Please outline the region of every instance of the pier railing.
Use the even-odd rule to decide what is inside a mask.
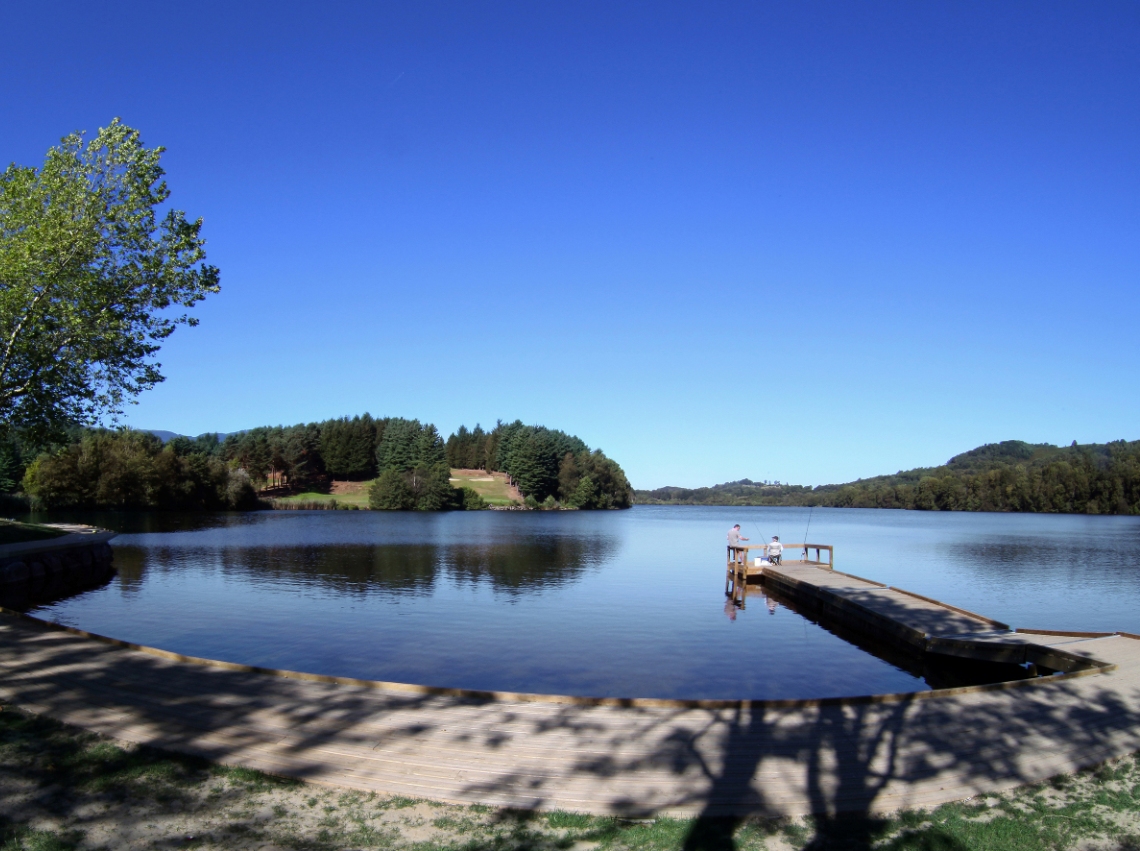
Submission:
[[[783,544],[782,560],[787,563],[791,562],[824,566],[834,570],[834,545],[813,543]],[[728,561],[730,565],[742,560],[746,566],[753,550],[759,555],[767,555],[768,544],[754,544],[756,545],[728,546]],[[825,550],[828,554],[828,559],[824,562],[821,555]],[[814,549],[815,559],[809,556]],[[794,558],[797,554],[801,558]]]
[[[803,561],[816,564],[825,564],[830,568],[834,569],[834,547],[830,545],[807,543],[793,547],[785,544],[785,550],[792,549],[798,549],[803,557]],[[821,552],[825,550],[828,554],[828,559],[825,563],[821,559]],[[813,560],[808,557],[811,550],[815,550],[815,559]]]
[[[742,602],[748,578],[763,575],[763,566],[750,563],[750,553],[757,550],[757,555],[767,555],[768,545],[764,544],[727,546],[727,567],[725,583],[725,593]],[[834,569],[834,546],[815,543],[783,544],[780,564],[815,565],[829,569]],[[822,554],[825,550],[828,555],[827,561],[822,561]],[[815,554],[814,560],[810,557],[813,550]],[[797,554],[801,558],[794,558]]]

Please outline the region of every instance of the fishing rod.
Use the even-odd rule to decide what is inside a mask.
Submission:
[[[809,514],[803,542],[803,553],[802,553],[804,561],[806,561],[808,557],[808,542],[809,540],[808,535],[810,528],[812,513],[814,509],[814,505],[809,507]]]

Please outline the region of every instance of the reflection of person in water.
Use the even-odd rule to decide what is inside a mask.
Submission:
[[[734,599],[730,597],[726,599],[724,610],[725,615],[732,621],[736,621],[736,613],[737,607]]]
[[[770,615],[774,615],[779,604],[770,596],[766,596],[766,604]]]

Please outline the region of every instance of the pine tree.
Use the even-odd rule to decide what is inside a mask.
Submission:
[[[388,421],[377,451],[377,462],[379,471],[394,470],[404,472],[413,468],[415,461],[416,442],[421,430],[421,425],[418,420],[408,420],[400,418],[393,418]]]

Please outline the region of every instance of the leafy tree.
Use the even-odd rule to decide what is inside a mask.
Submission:
[[[117,431],[89,430],[78,441],[38,457],[28,468],[23,480],[25,490],[39,506],[46,508],[80,507],[91,508],[147,508],[246,509],[256,507],[257,499],[246,475],[242,470],[231,469],[218,457],[196,452],[184,453],[178,445],[164,445],[149,433],[127,430]]]
[[[590,476],[586,475],[580,478],[566,503],[572,507],[582,509],[591,509],[599,507],[599,492]]]
[[[410,489],[413,495],[415,509],[423,511],[437,511],[457,507],[459,492],[451,487],[449,469],[445,463],[426,468],[417,468],[405,476],[410,477]]]
[[[369,488],[369,507],[375,510],[411,510],[415,507],[415,496],[401,471],[393,469],[383,471]]]
[[[489,507],[488,503],[473,489],[464,485],[460,490],[462,495],[461,498],[462,508],[465,510],[482,510]]]
[[[10,493],[15,491],[23,473],[23,468],[17,447],[9,441],[0,442],[0,493]]]
[[[562,502],[570,504],[578,487],[581,476],[575,457],[572,453],[566,452],[563,457],[559,466],[558,483],[558,492]]]
[[[49,150],[42,168],[11,165],[0,175],[0,422],[37,436],[56,435],[72,423],[93,423],[103,415],[120,413],[125,402],[164,379],[152,357],[179,324],[195,325],[197,320],[171,308],[188,308],[219,288],[219,270],[206,264],[200,220],[191,222],[182,211],[168,210],[159,222],[158,209],[170,196],[159,162],[163,148],[145,149],[137,132],[116,119],[85,145],[83,134],[74,133]]]

